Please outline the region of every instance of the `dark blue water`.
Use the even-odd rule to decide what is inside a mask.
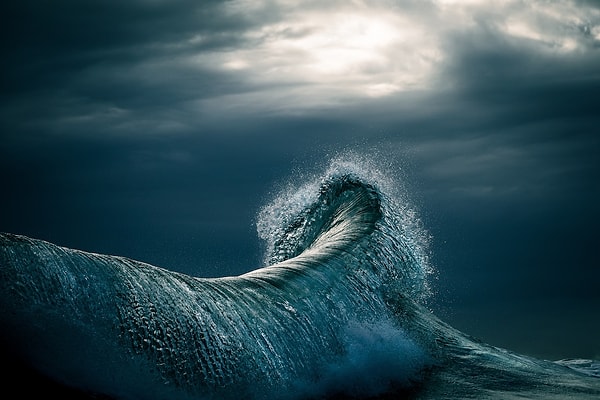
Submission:
[[[169,271],[128,258],[96,254],[60,247],[47,242],[8,233],[0,235],[0,293],[3,363],[14,366],[3,376],[3,384],[29,396],[47,397],[53,393],[64,398],[163,399],[442,398],[449,399],[480,398],[600,399],[600,363],[590,360],[541,361],[479,342],[439,320],[423,305],[429,295],[428,278],[431,272],[427,257],[427,234],[395,183],[367,162],[335,160],[326,172],[303,185],[286,189],[260,211],[257,234],[265,241],[265,265],[239,277],[200,278]]]

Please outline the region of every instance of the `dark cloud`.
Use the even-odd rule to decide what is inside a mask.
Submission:
[[[0,87],[1,99],[13,104],[20,100],[25,103],[37,98],[46,106],[57,101],[86,104],[92,102],[94,106],[134,107],[160,104],[161,100],[174,104],[191,97],[195,98],[227,91],[226,77],[216,71],[199,68],[192,71],[182,63],[182,59],[211,49],[228,48],[244,41],[241,34],[248,23],[239,15],[231,15],[223,10],[223,3],[207,1],[200,2],[180,1],[168,2],[136,1],[128,2],[96,1],[61,1],[54,2],[10,2],[2,5],[3,22],[1,30],[3,59]],[[52,110],[57,113],[63,110]]]

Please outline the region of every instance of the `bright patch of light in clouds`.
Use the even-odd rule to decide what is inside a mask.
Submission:
[[[385,49],[399,37],[400,33],[390,24],[376,17],[371,17],[352,14],[332,15],[330,21],[323,21],[319,26],[315,26],[314,33],[298,40],[286,40],[274,44],[274,46],[292,49],[296,48],[306,53],[309,61],[308,66],[317,75],[322,76],[356,72],[369,65],[385,63]]]
[[[572,2],[557,2],[551,3],[534,3],[518,11],[514,11],[507,17],[503,28],[506,33],[514,37],[532,40],[547,48],[559,51],[570,52],[586,46],[586,33],[597,29],[597,25],[600,18],[600,12],[594,8],[585,9],[574,7]]]
[[[424,27],[402,15],[383,10],[344,10],[338,11],[298,13],[281,22],[266,25],[247,33],[249,41],[257,45],[217,55],[223,68],[230,70],[243,70],[254,83],[290,83],[316,85],[326,85],[332,95],[366,96],[379,96],[405,89],[426,87],[428,77],[442,54]]]
[[[307,32],[301,36],[290,36],[272,35],[263,48],[270,53],[284,56],[277,58],[275,67],[285,67],[289,75],[295,79],[315,83],[335,84],[355,95],[384,93],[425,84],[427,75],[432,68],[438,53],[423,28],[400,15],[388,15],[383,12],[362,13],[358,10],[323,14],[315,13],[297,20],[289,22],[289,31]],[[386,90],[372,90],[377,87],[386,87]]]
[[[513,43],[527,43],[529,49],[550,50],[568,53],[586,45],[590,37],[598,39],[598,12],[574,6],[573,2],[561,1],[540,4],[512,1],[441,0],[404,5],[385,1],[325,3],[318,2],[239,0],[228,3],[227,10],[233,15],[244,15],[247,21],[253,22],[243,33],[244,45],[200,53],[193,61],[201,66],[235,74],[252,89],[243,91],[237,98],[248,97],[246,104],[259,104],[261,96],[266,94],[299,108],[312,107],[368,97],[381,97],[405,91],[428,90],[450,82],[444,76],[447,61],[454,57],[452,39],[472,32],[472,37],[477,38],[480,30],[497,36],[510,38]]]

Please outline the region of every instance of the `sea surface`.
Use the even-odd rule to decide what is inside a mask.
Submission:
[[[600,361],[575,359],[556,361],[540,360],[483,343],[439,320],[427,306],[431,269],[427,255],[428,235],[395,181],[366,161],[335,159],[322,174],[285,189],[261,209],[256,227],[265,244],[264,266],[235,277],[203,278],[173,272],[129,258],[70,249],[15,233],[0,233],[0,325],[4,391],[24,398],[180,400],[207,399],[600,399]]]

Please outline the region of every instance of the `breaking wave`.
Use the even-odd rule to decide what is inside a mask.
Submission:
[[[80,397],[101,395],[117,399],[293,399],[335,397],[370,398],[432,398],[499,397],[560,398],[566,395],[595,399],[600,393],[596,362],[570,361],[552,363],[523,356],[479,342],[438,320],[423,304],[430,294],[428,278],[432,272],[427,256],[427,233],[395,182],[365,160],[335,159],[324,173],[304,185],[284,190],[259,212],[257,231],[265,243],[265,266],[236,277],[197,278],[122,257],[97,254],[62,247],[43,241],[9,233],[0,235],[0,304],[5,311],[0,318],[4,351],[34,371],[67,388],[73,388]]]

